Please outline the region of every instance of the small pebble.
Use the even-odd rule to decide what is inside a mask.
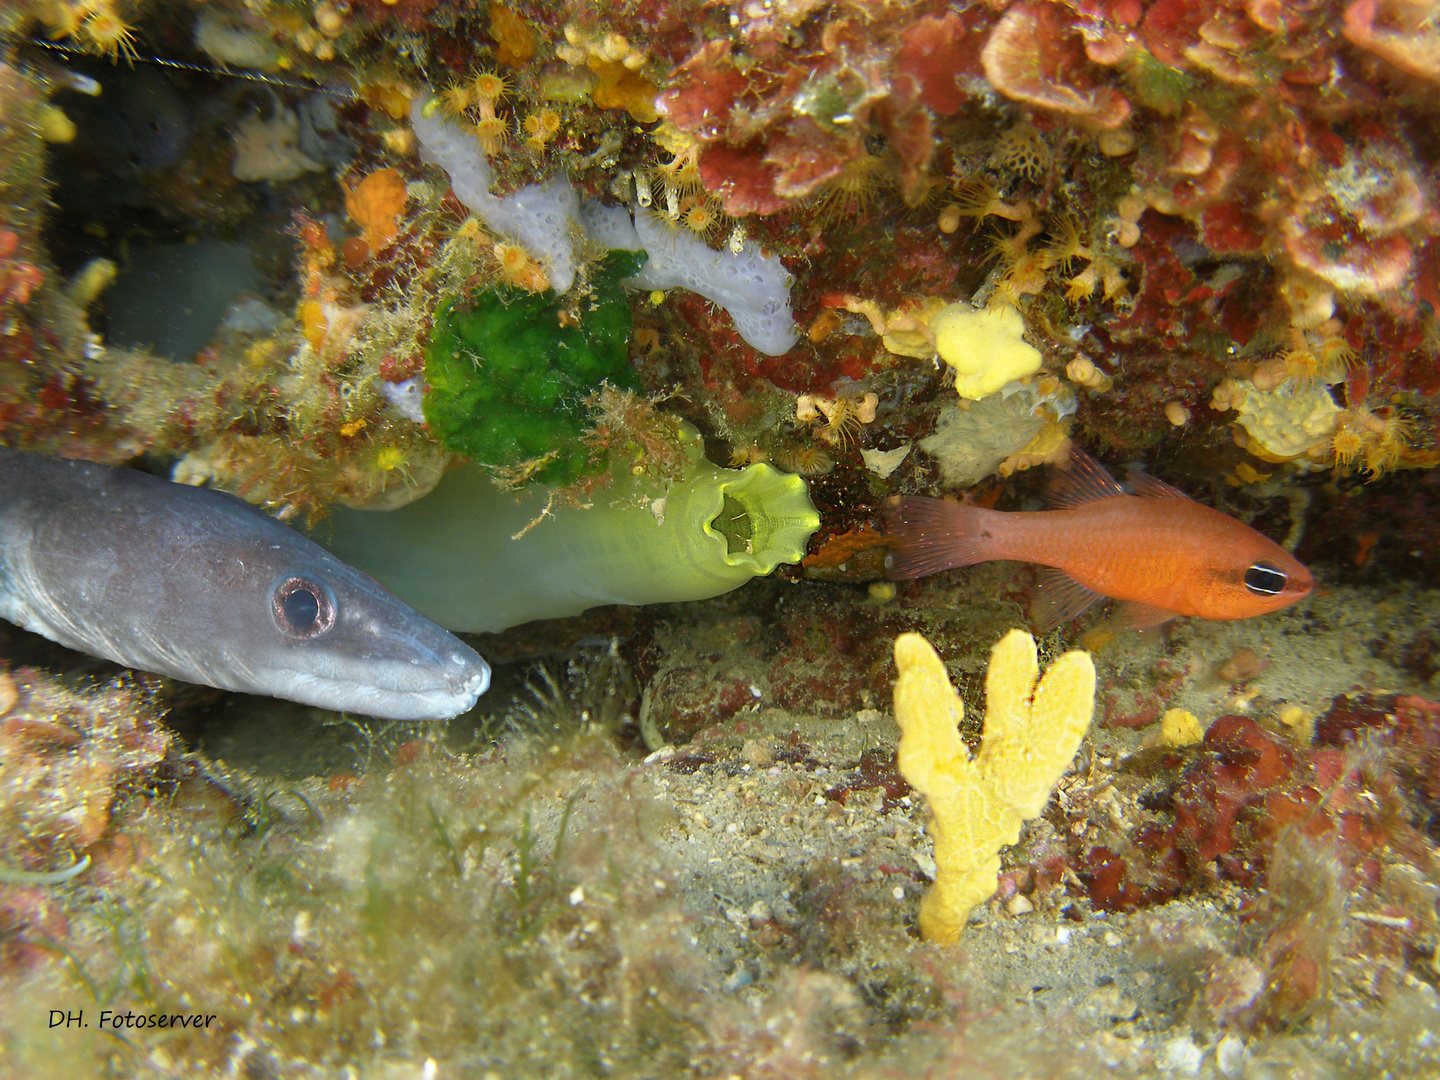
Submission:
[[[1282,707],[1276,716],[1279,722],[1290,728],[1299,728],[1313,720],[1312,716],[1299,706],[1291,704]]]
[[[1136,141],[1134,133],[1127,127],[1122,127],[1117,129],[1104,131],[1097,137],[1097,145],[1103,155],[1110,157],[1120,157],[1128,154],[1135,149]]]
[[[1250,648],[1239,647],[1215,669],[1217,678],[1233,685],[1242,684],[1256,677],[1266,668],[1267,662]]]
[[[742,744],[741,757],[743,761],[759,768],[767,767],[774,762],[773,753],[765,741],[754,739],[748,739]]]
[[[753,976],[745,967],[741,966],[725,978],[721,984],[722,990],[729,992],[735,992],[753,982]]]
[[[1231,1034],[1221,1039],[1215,1050],[1215,1059],[1216,1067],[1221,1074],[1231,1080],[1239,1080],[1244,1075],[1248,1053],[1243,1039]]]
[[[1203,1061],[1203,1052],[1189,1036],[1180,1036],[1171,1039],[1161,1046],[1155,1063],[1160,1069],[1185,1075],[1198,1075]]]
[[[1034,910],[1034,905],[1024,894],[1015,894],[1005,904],[1006,910],[1010,915],[1015,916],[1027,914]]]
[[[772,924],[767,923],[756,930],[754,939],[761,948],[771,948],[783,941],[783,934]]]

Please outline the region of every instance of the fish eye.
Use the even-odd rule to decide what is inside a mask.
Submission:
[[[336,607],[329,589],[317,582],[300,576],[293,576],[281,580],[274,589],[272,596],[272,608],[277,624],[286,636],[295,639],[312,639],[323,635],[333,627],[336,619]]]
[[[1263,596],[1272,596],[1280,594],[1285,588],[1288,582],[1287,575],[1279,568],[1270,563],[1258,562],[1245,569],[1243,581],[1247,589],[1252,593]]]

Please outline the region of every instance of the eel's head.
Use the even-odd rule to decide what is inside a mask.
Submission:
[[[332,558],[283,567],[265,591],[269,618],[257,620],[258,641],[251,641],[254,661],[265,668],[264,693],[336,710],[402,720],[445,719],[469,710],[489,685],[490,667],[471,647],[389,594],[369,577]]]
[[[275,523],[261,527],[269,534],[259,541],[253,535],[211,545],[212,555],[189,582],[172,572],[166,583],[171,603],[188,609],[184,622],[213,629],[186,647],[202,655],[207,683],[228,689],[288,699],[323,708],[399,720],[443,720],[469,710],[489,685],[490,667],[472,648],[386,591],[378,583],[301,536]],[[172,624],[164,636],[174,640],[182,627]]]
[[[170,483],[137,471],[82,465],[52,469],[56,496],[37,500],[31,530],[5,553],[14,574],[0,585],[0,615],[60,642],[125,665],[227,690],[284,698],[323,708],[403,720],[442,720],[469,710],[489,684],[489,667],[473,649],[301,534],[227,493]]]

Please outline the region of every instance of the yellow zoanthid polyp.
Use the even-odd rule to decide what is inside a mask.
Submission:
[[[487,101],[493,104],[508,93],[510,85],[506,76],[495,72],[482,70],[475,73],[471,83],[471,90],[475,98],[479,101]]]
[[[921,937],[943,944],[955,942],[973,908],[995,893],[1000,849],[1017,841],[1023,822],[1039,815],[1087,732],[1094,712],[1095,670],[1089,653],[1072,650],[1055,661],[1037,685],[1038,661],[1034,639],[1023,630],[1012,630],[993,648],[987,676],[987,708],[983,746],[973,759],[957,731],[965,709],[933,647],[919,633],[903,633],[894,645],[898,676],[894,689],[895,719],[902,733],[898,749],[898,767],[907,781],[928,799],[937,875],[919,908]]]
[[[140,58],[135,46],[136,37],[134,28],[127,24],[109,0],[94,0],[79,7],[85,14],[80,23],[78,35],[87,48],[116,61],[122,56],[130,63]]]

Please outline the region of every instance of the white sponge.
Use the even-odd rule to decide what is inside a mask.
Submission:
[[[473,139],[457,124],[441,119],[432,99],[417,99],[411,106],[411,121],[424,159],[445,169],[456,197],[493,230],[519,244],[541,263],[556,293],[569,290],[575,277],[574,241],[583,231],[602,250],[645,250],[650,258],[639,274],[623,283],[637,289],[687,288],[728,310],[741,337],[757,350],[774,356],[787,352],[799,338],[788,303],[791,276],[777,257],[763,255],[752,245],[741,254],[712,250],[698,238],[683,234],[653,212],[641,211],[633,218],[624,207],[607,207],[588,199],[583,204],[563,173],[541,184],[527,186],[502,199],[489,191],[494,174]]]
[[[597,248],[604,251],[619,250],[639,251],[645,249],[633,224],[630,212],[623,206],[609,207],[588,198],[582,201],[580,212],[581,223],[585,232],[594,242]]]
[[[738,256],[727,250],[714,251],[696,237],[684,235],[653,212],[641,210],[634,217],[635,230],[650,259],[637,275],[623,282],[628,286],[641,289],[688,288],[728,310],[741,337],[757,350],[772,355],[784,354],[795,344],[798,336],[789,305],[789,289],[792,277],[777,257],[762,255],[753,244]]]
[[[411,122],[425,160],[440,166],[448,173],[455,197],[496,232],[521,245],[543,265],[553,290],[562,294],[573,284],[575,269],[572,229],[578,218],[579,200],[567,177],[562,174],[538,185],[529,185],[504,198],[493,195],[489,189],[494,175],[474,139],[457,124],[441,119],[438,108],[430,105],[431,116],[426,116],[427,104],[435,99],[417,98],[411,107]]]

